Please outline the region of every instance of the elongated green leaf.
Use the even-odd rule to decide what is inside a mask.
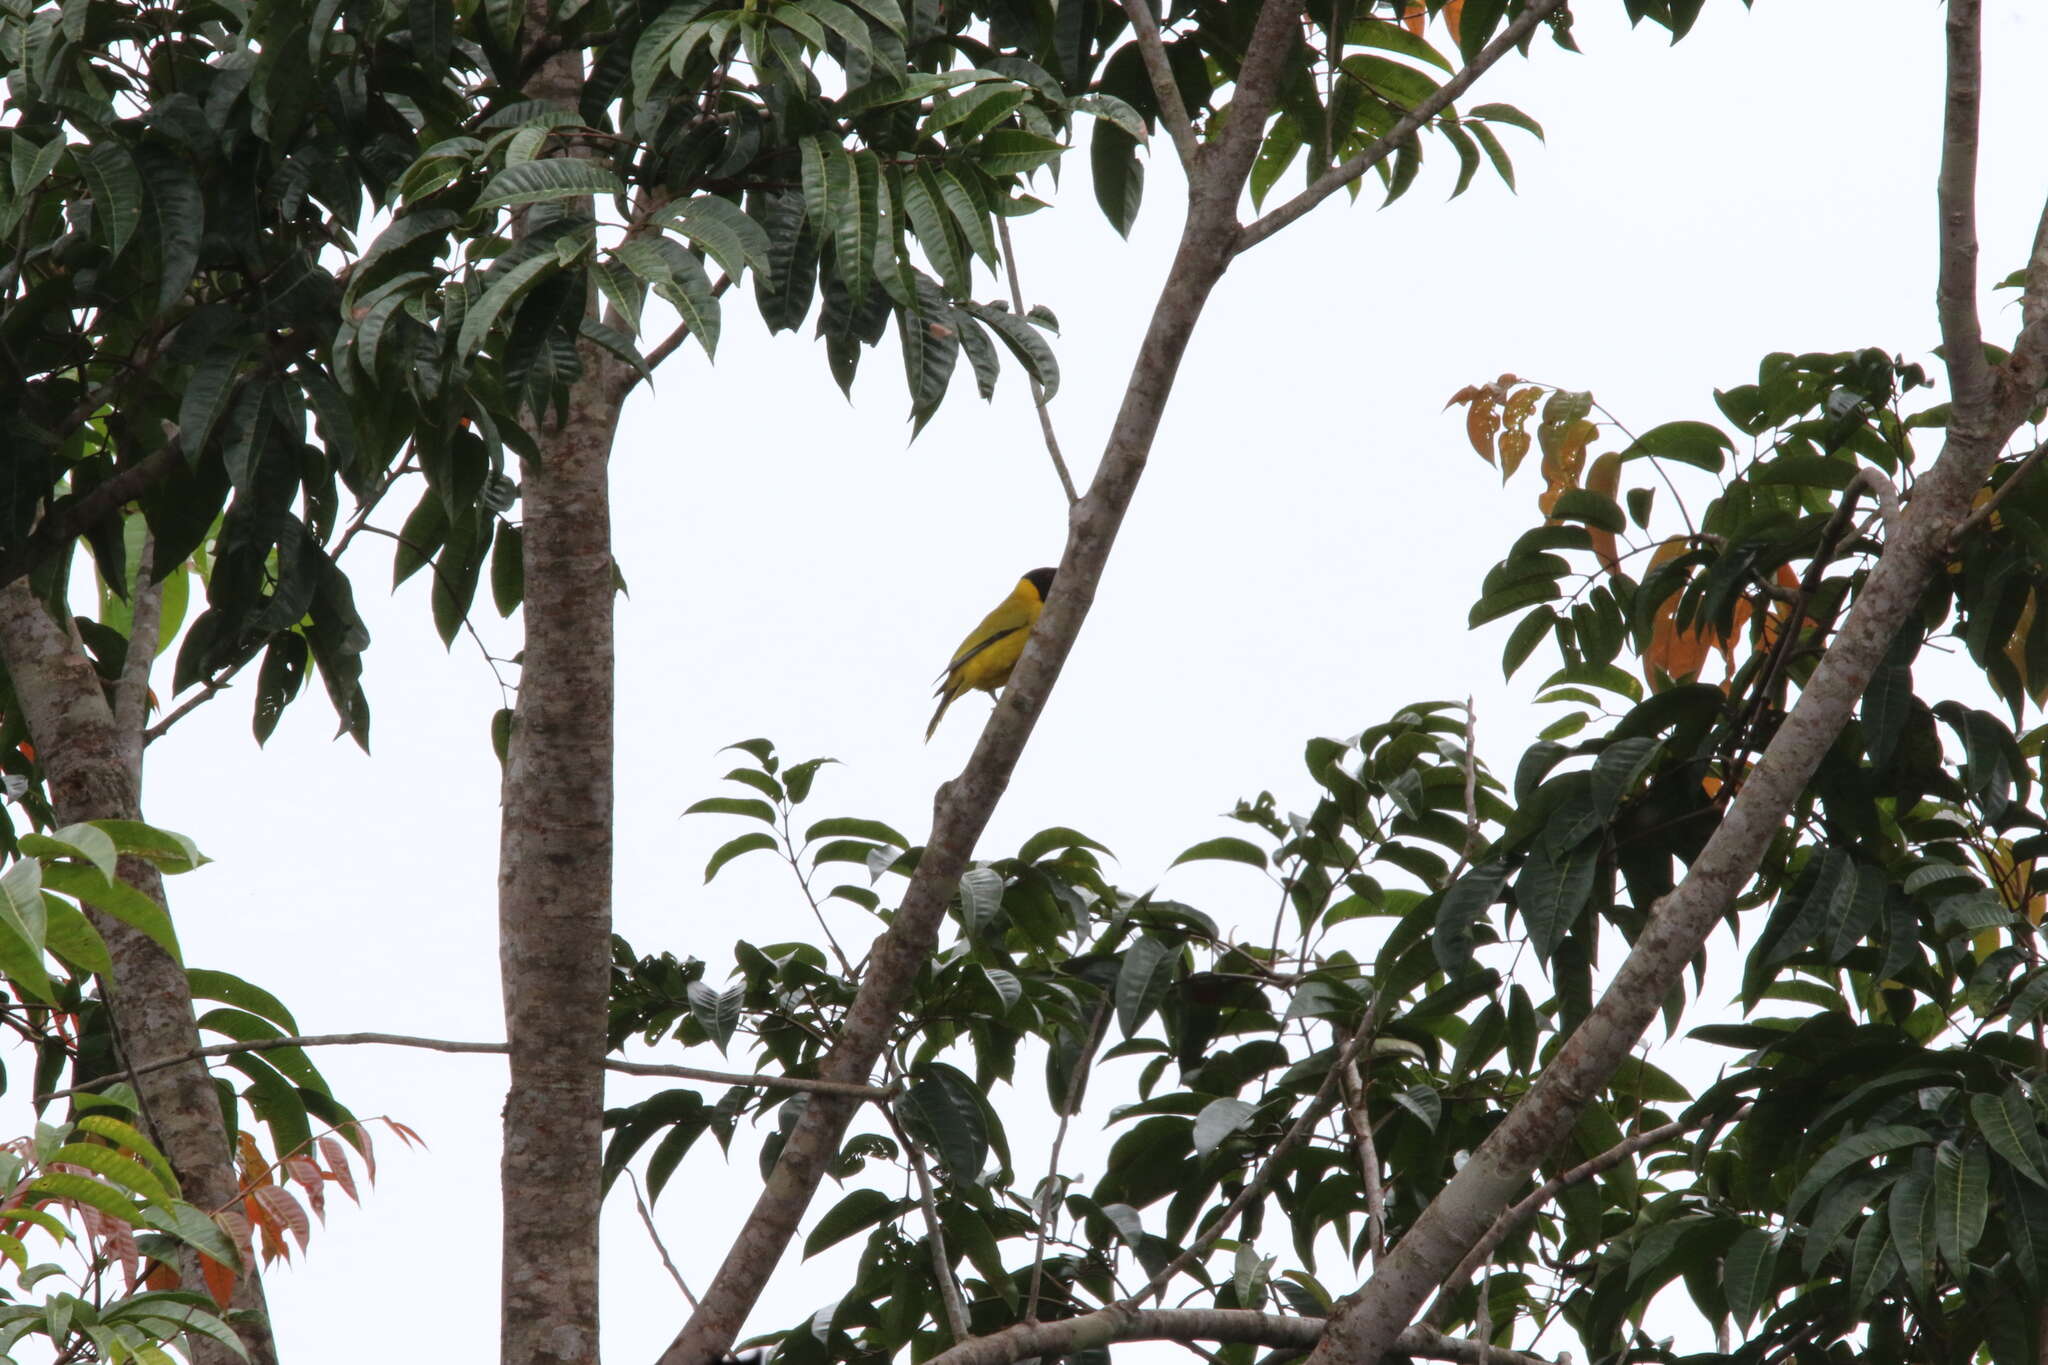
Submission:
[[[1150,935],[1142,935],[1124,952],[1114,991],[1119,1023],[1125,1038],[1132,1037],[1163,998],[1172,980],[1180,955],[1179,948]]]
[[[699,979],[689,982],[686,991],[693,1016],[722,1055],[726,1054],[728,1045],[738,1025],[745,991],[744,983],[722,993]]]
[[[707,862],[704,879],[708,884],[724,865],[741,855],[753,851],[775,849],[776,843],[773,835],[758,831],[739,836],[720,846]]]
[[[532,255],[490,280],[481,297],[472,304],[463,320],[457,342],[457,354],[463,358],[473,354],[482,344],[506,309],[547,276],[560,270],[560,263],[551,251]],[[563,164],[555,161],[528,164],[535,166]]]
[[[1005,128],[989,132],[968,150],[974,163],[990,176],[1028,174],[1056,158],[1065,150],[1064,146],[1052,138],[1028,131]]]
[[[1907,1172],[1894,1187],[1887,1209],[1891,1241],[1909,1282],[1924,1295],[1930,1292],[1933,1280],[1936,1237],[1934,1222],[1935,1215],[1931,1173],[1917,1168]]]
[[[1267,865],[1266,854],[1255,845],[1244,839],[1226,836],[1197,843],[1183,852],[1168,866],[1177,866],[1189,862],[1211,860],[1236,862],[1264,870]]]
[[[1752,1227],[1737,1235],[1726,1255],[1723,1266],[1723,1284],[1737,1331],[1746,1331],[1759,1309],[1767,1303],[1776,1267],[1780,1237],[1768,1229]]]
[[[847,1238],[900,1214],[912,1205],[909,1200],[898,1201],[874,1188],[855,1189],[825,1214],[810,1232],[804,1244],[804,1255],[807,1259]]]
[[[1050,348],[1031,323],[1017,317],[1007,310],[974,303],[962,303],[961,308],[989,326],[1044,390],[1044,399],[1050,401],[1060,385],[1058,364]]]
[[[1908,1125],[1892,1124],[1862,1131],[1835,1144],[1817,1159],[1795,1189],[1785,1205],[1786,1213],[1794,1217],[1837,1176],[1852,1166],[1888,1152],[1929,1142],[1933,1137],[1926,1130]],[[1894,1203],[1901,1193],[1894,1189]]]
[[[770,244],[767,232],[735,203],[718,195],[698,195],[670,208],[666,215],[683,235],[709,253],[732,278],[738,280],[747,268],[761,273],[770,269]]]
[[[935,177],[944,203],[972,250],[993,270],[999,265],[995,236],[991,228],[989,208],[980,199],[970,175],[966,179],[950,170],[941,170]]]
[[[1999,1095],[1975,1095],[1970,1102],[1971,1116],[1991,1147],[2016,1170],[2043,1188],[2048,1188],[2048,1159],[2033,1108],[2016,1084]]]
[[[913,1073],[910,1084],[897,1104],[908,1129],[939,1158],[940,1162],[956,1180],[972,1181],[980,1174],[990,1145],[986,1119],[971,1079],[944,1063],[930,1063]]]
[[[1198,1156],[1208,1157],[1228,1136],[1246,1126],[1255,1110],[1254,1105],[1235,1098],[1225,1097],[1212,1100],[1196,1116],[1192,1132],[1193,1145]]]
[[[96,225],[105,235],[113,255],[118,256],[132,238],[140,222],[143,199],[143,180],[134,158],[123,144],[112,141],[99,141],[85,147],[73,149],[75,159],[91,193]]]
[[[966,262],[954,239],[955,231],[945,210],[936,174],[926,165],[898,175],[903,211],[926,256],[950,295],[956,297],[965,296],[970,286]]]
[[[1990,1157],[1985,1148],[1973,1142],[1959,1148],[1945,1141],[1937,1151],[1933,1192],[1937,1246],[1952,1272],[1961,1275],[1969,1264],[1969,1256],[1981,1238],[1989,1212]]]
[[[554,157],[507,166],[488,182],[475,205],[477,209],[512,206],[589,196],[622,197],[625,188],[617,175],[596,160],[580,157]]]
[[[1002,875],[991,867],[973,868],[961,876],[959,886],[962,905],[962,916],[968,937],[979,935],[999,912],[1005,884]]]

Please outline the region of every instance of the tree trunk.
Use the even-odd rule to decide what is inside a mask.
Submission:
[[[51,617],[23,580],[0,589],[0,651],[45,774],[59,822],[140,818],[140,785],[148,664],[155,645],[155,611],[140,600],[118,721],[97,672],[65,627]],[[201,1045],[184,968],[143,932],[88,907],[87,914],[107,945],[113,971],[101,984],[124,1065],[135,1067],[191,1054]],[[210,1214],[233,1206],[240,1194],[218,1096],[203,1060],[193,1059],[136,1076],[145,1126],[176,1171],[185,1199]],[[276,1358],[259,1279],[252,1264],[237,1278],[232,1308],[250,1313],[236,1324],[253,1362],[266,1365]],[[165,903],[161,878],[154,865],[131,856],[118,864],[120,877],[159,903]],[[218,1343],[195,1340],[196,1365],[226,1365],[237,1358]],[[186,1283],[197,1286],[196,1264],[184,1267]],[[154,589],[138,589],[137,599],[153,599]]]

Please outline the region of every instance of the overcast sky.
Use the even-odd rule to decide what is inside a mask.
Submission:
[[[1467,101],[1508,99],[1544,123],[1547,146],[1507,129],[1520,194],[1483,173],[1465,198],[1445,203],[1456,158],[1438,142],[1417,188],[1387,211],[1335,201],[1239,261],[1210,303],[1093,612],[981,851],[999,857],[1043,825],[1071,824],[1112,847],[1120,884],[1143,891],[1182,847],[1226,830],[1217,815],[1263,787],[1304,805],[1303,740],[1354,733],[1415,699],[1476,697],[1481,755],[1508,771],[1541,722],[1524,700],[1545,654],[1508,690],[1497,663],[1509,622],[1467,633],[1464,617],[1485,570],[1532,519],[1533,467],[1506,489],[1466,446],[1451,392],[1506,371],[1584,389],[1633,427],[1716,415],[1710,391],[1751,380],[1763,353],[1877,346],[1930,363],[1943,7],[1927,0],[1713,0],[1686,43],[1625,29],[1615,0],[1581,0],[1576,57],[1540,42]],[[867,357],[849,405],[809,338],[766,338],[747,301],[730,295],[717,366],[686,350],[632,403],[616,453],[616,538],[631,597],[619,602],[618,927],[642,951],[698,955],[722,978],[736,932],[759,944],[815,933],[783,870],[745,859],[705,888],[701,868],[735,821],[677,815],[733,765],[720,744],[766,735],[791,759],[830,754],[810,809],[881,817],[921,838],[933,789],[965,760],[988,705],[971,695],[924,746],[931,678],[962,633],[1027,569],[1059,560],[1065,509],[1015,367],[986,405],[961,375],[944,410],[913,445],[893,339]],[[374,756],[337,741],[323,697],[304,697],[262,753],[250,741],[247,688],[202,708],[149,752],[147,811],[218,860],[169,887],[190,963],[240,973],[283,996],[306,1031],[377,1030],[469,1039],[502,1038],[495,933],[497,767],[486,738],[497,685],[467,642],[445,655],[429,626],[423,575],[389,597],[382,542],[366,539],[352,570],[376,639],[369,660]],[[307,1260],[269,1277],[281,1349],[295,1365],[358,1361],[395,1347],[418,1359],[483,1359],[495,1350],[500,1059],[350,1048],[316,1058],[351,1107],[404,1120],[433,1144],[424,1154],[383,1142],[381,1176],[364,1209],[331,1210]],[[1161,155],[1133,238],[1119,240],[1094,209],[1081,160],[1057,209],[1014,224],[1026,295],[1060,315],[1058,429],[1080,479],[1092,469],[1179,225],[1177,170]],[[2048,20],[2030,0],[1989,2],[1981,223],[1987,281],[2020,266],[2040,203],[2048,89],[2037,77]],[[614,1199],[607,1220],[605,1352],[614,1363],[651,1360],[684,1316],[628,1199]],[[758,1186],[749,1137],[728,1169],[707,1137],[655,1210],[681,1271],[700,1289]],[[1230,927],[1271,913],[1249,871],[1167,877],[1165,884]],[[754,1322],[782,1326],[834,1297],[844,1259],[797,1266],[793,1254]],[[1987,306],[1988,337],[2007,342],[2016,323],[2009,292]],[[16,1063],[5,1132],[26,1128],[26,1067]],[[1065,1168],[1086,1171],[1101,1113],[1092,1110]],[[660,1087],[614,1077],[615,1104]],[[834,928],[859,940],[869,932],[851,909]],[[1017,1110],[1043,1107],[1032,1071]]]

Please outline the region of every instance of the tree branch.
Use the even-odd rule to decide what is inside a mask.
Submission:
[[[102,1076],[87,1084],[36,1096],[35,1103],[38,1107],[54,1099],[95,1089],[115,1081],[199,1059],[291,1048],[361,1045],[397,1046],[451,1053],[508,1054],[507,1042],[471,1042],[372,1032],[357,1032],[250,1040],[204,1046],[190,1052]],[[607,1058],[602,1063],[605,1070],[630,1075],[679,1078],[714,1083],[840,1096],[883,1103],[894,1097],[895,1089],[765,1074],[732,1073],[667,1064],[643,1063]]]
[[[1123,6],[1132,24],[1134,34],[1161,117],[1168,130],[1184,169],[1192,175],[1201,152],[1201,146],[1165,51],[1157,22],[1145,0],[1123,0]]]
[[[1564,1190],[1588,1182],[1644,1150],[1661,1145],[1679,1135],[1720,1120],[1719,1114],[1698,1114],[1640,1132],[1550,1180],[1503,1213],[1444,1282],[1423,1321],[1427,1325],[1441,1329],[1453,1300],[1489,1260],[1502,1242]],[[1746,1104],[1728,1118],[1729,1122],[1739,1121],[1752,1107]]]
[[[1943,452],[1922,480],[1836,637],[1737,797],[1678,887],[1655,904],[1643,931],[1601,998],[1519,1104],[1498,1125],[1359,1290],[1340,1302],[1311,1365],[1363,1365],[1384,1356],[1430,1292],[1448,1277],[1625,1059],[1687,966],[1753,875],[1764,852],[1845,724],[1901,625],[1915,609],[1936,566],[1945,562],[1948,533],[1968,515],[1972,499],[2031,405],[2032,395],[2007,374],[1995,385],[1957,386],[1953,418]],[[1950,123],[1975,128],[1974,110],[1956,111],[1955,89],[1965,90],[1974,104],[1974,22],[1959,40],[1952,30],[1957,14],[1975,20],[1976,0],[1957,0],[1951,11],[1951,55],[1962,67],[1951,72]],[[1973,216],[1948,201],[1970,192],[1969,177],[1954,174],[1954,158],[1945,155],[1941,181],[1944,226]]]
[[[1992,371],[1984,353],[1978,304],[1978,257],[1974,189],[1976,181],[1981,83],[1981,0],[1950,0],[1946,23],[1948,67],[1938,194],[1940,248],[1937,299],[1944,358],[1950,378],[1953,401],[1958,408],[1983,406],[1991,389]]]
[[[1205,153],[1200,173],[1192,177],[1181,241],[1133,364],[1125,395],[1089,491],[1070,511],[1068,539],[1053,592],[963,773],[939,789],[928,843],[892,922],[870,949],[868,968],[821,1070],[827,1080],[864,1085],[883,1052],[914,981],[928,963],[959,878],[1007,783],[1092,604],[1103,569],[1143,472],[1182,358],[1210,293],[1228,266],[1236,231],[1235,208],[1257,146],[1256,126],[1226,155]],[[801,1221],[841,1142],[855,1106],[844,1097],[818,1095],[805,1108],[701,1303],[660,1358],[661,1365],[701,1365],[727,1352]],[[1265,0],[1233,105],[1232,128],[1264,123],[1299,9],[1294,0]]]
[[[1536,0],[1454,75],[1401,119],[1384,135],[1339,166],[1323,174],[1297,195],[1240,229],[1236,251],[1246,251],[1303,216],[1328,197],[1359,178],[1443,110],[1561,6],[1565,0]]]
[[[1011,1365],[1030,1358],[1055,1359],[1117,1342],[1157,1340],[1183,1342],[1202,1340],[1300,1350],[1313,1346],[1323,1333],[1325,1320],[1229,1309],[1140,1310],[1118,1306],[1080,1317],[1019,1325],[957,1345],[932,1358],[928,1365]],[[1542,1357],[1450,1336],[1418,1326],[1400,1334],[1395,1349],[1413,1357],[1472,1365],[1554,1365]]]

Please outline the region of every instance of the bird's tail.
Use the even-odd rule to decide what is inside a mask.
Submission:
[[[947,686],[942,686],[939,690],[939,704],[928,726],[925,739],[928,743],[944,715],[954,700],[962,693]]]

